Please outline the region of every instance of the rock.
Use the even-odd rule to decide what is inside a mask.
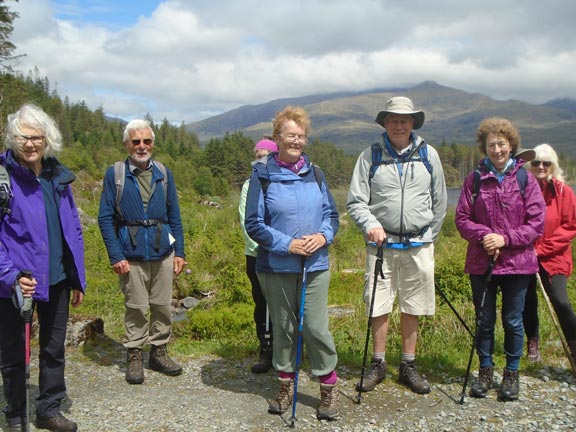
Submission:
[[[98,317],[93,317],[82,315],[70,315],[67,327],[66,340],[66,346],[77,346],[86,341],[95,339],[98,335],[103,336],[104,334],[104,323],[102,319]]]

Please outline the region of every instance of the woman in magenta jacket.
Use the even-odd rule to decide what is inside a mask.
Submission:
[[[498,289],[502,296],[502,322],[505,334],[504,345],[506,360],[499,396],[500,400],[517,400],[519,392],[519,365],[524,343],[523,315],[525,294],[531,278],[538,270],[538,264],[534,250],[534,242],[543,232],[545,205],[536,180],[532,175],[524,171],[524,159],[515,156],[520,144],[520,134],[508,120],[500,118],[489,118],[482,121],[477,132],[477,140],[480,151],[487,156],[481,160],[476,172],[470,174],[465,180],[456,210],[455,223],[462,237],[469,242],[464,271],[470,275],[477,326],[476,348],[480,363],[478,379],[471,385],[471,396],[483,398],[493,386],[494,364],[493,360],[497,297]]]
[[[550,299],[565,337],[569,345],[572,358],[576,363],[576,315],[571,305],[567,290],[567,279],[573,270],[572,241],[576,236],[576,199],[572,188],[564,183],[563,170],[559,167],[557,154],[549,144],[541,144],[534,148],[536,160],[532,160],[530,170],[537,180],[546,204],[546,211],[544,233],[536,242],[535,247],[539,263],[539,272],[542,284]],[[540,361],[538,342],[539,333],[538,306],[536,287],[536,278],[533,277],[527,292],[524,314],[524,326],[527,338],[527,356],[530,361]]]

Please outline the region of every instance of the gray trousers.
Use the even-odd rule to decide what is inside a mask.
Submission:
[[[270,273],[258,272],[258,277],[268,305],[274,331],[273,356],[273,365],[277,371],[289,373],[296,371],[296,363],[298,332],[299,312],[301,300],[302,275],[290,273]],[[330,271],[320,271],[307,274],[307,286],[305,298],[303,329],[303,340],[313,373],[316,377],[326,375],[335,370],[337,363],[337,354],[333,339],[329,329],[329,322],[327,305],[330,276]]]
[[[128,274],[119,276],[121,288],[125,298],[125,322],[126,339],[124,346],[128,348],[141,348],[148,342],[153,345],[160,346],[168,343],[171,333],[171,309],[174,253],[161,260],[153,261],[130,261],[130,270]],[[148,307],[150,311],[150,317],[148,320]]]

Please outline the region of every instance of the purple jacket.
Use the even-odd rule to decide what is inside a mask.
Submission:
[[[0,298],[10,298],[14,281],[20,270],[30,269],[38,283],[34,299],[38,301],[49,301],[49,255],[47,223],[42,188],[32,171],[16,163],[10,150],[0,155],[0,163],[6,167],[10,175],[13,197],[10,201],[11,214],[4,216],[0,223]],[[70,184],[75,179],[74,175],[54,158],[50,158],[45,162],[51,164],[56,173],[54,179],[55,188],[64,240],[71,252],[72,258],[70,263],[64,263],[72,288],[84,291],[86,286],[84,259],[84,250],[81,225]]]
[[[539,185],[533,175],[528,172],[525,191],[523,197],[515,173],[524,162],[520,161],[515,168],[506,174],[502,184],[481,162],[479,167],[480,173],[480,190],[472,209],[472,200],[474,173],[470,174],[465,180],[456,210],[455,223],[460,234],[468,243],[464,272],[475,275],[484,274],[488,268],[490,259],[480,242],[486,234],[497,233],[504,237],[505,245],[500,251],[500,255],[494,264],[493,275],[534,274],[538,271],[538,263],[534,248],[534,243],[544,230],[545,205]]]

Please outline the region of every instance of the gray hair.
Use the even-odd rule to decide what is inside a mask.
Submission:
[[[44,154],[44,158],[55,156],[63,147],[62,136],[54,120],[40,108],[32,104],[23,104],[17,112],[10,114],[7,118],[8,122],[6,130],[5,141],[6,148],[15,151],[18,146],[16,142],[16,138],[23,134],[23,128],[26,127],[32,128],[42,132],[45,138],[46,150]]]
[[[145,129],[150,129],[153,139],[155,139],[155,135],[153,130],[149,121],[141,119],[132,119],[126,126],[124,130],[123,137],[123,141],[124,143],[128,142],[131,138],[130,137],[130,131],[137,131]]]
[[[545,143],[536,146],[533,150],[535,151],[535,158],[532,160],[545,161],[550,161],[552,164],[550,173],[547,179],[549,182],[553,177],[562,182],[566,181],[565,180],[563,168],[560,168],[558,156],[556,152],[551,145]]]

